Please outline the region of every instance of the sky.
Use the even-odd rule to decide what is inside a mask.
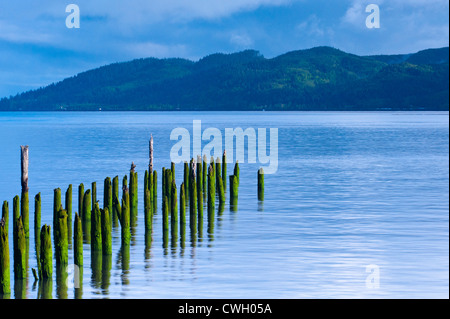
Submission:
[[[0,0],[0,98],[45,86],[90,69],[112,63],[147,57],[165,58],[178,57],[195,61],[207,55],[219,52],[229,53],[250,49],[257,50],[268,59],[289,51],[305,49],[317,46],[331,46],[347,52],[362,55],[414,53],[423,49],[449,46],[449,0],[229,0],[37,0]],[[371,3],[380,7],[380,28],[366,28],[366,18],[370,15],[365,9]],[[71,14],[66,12],[68,4],[76,4],[80,10],[80,28],[66,28],[66,18]]]

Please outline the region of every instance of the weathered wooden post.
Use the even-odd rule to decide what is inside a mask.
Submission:
[[[40,257],[40,267],[39,280],[52,278],[53,269],[52,264],[52,248],[50,230],[50,226],[44,225],[41,230],[40,234],[41,238]]]
[[[230,208],[232,211],[236,211],[237,210],[238,198],[238,190],[239,184],[237,176],[233,175],[232,174],[229,178],[230,184]]]
[[[101,224],[102,246],[102,251],[103,255],[111,255],[112,253],[112,236],[111,229],[112,231],[111,220],[111,216],[108,207],[105,207],[101,212]]]
[[[4,221],[6,232],[8,232],[9,228],[9,203],[6,201],[4,201],[2,207],[2,219],[4,219]]]
[[[68,216],[66,210],[60,209],[57,216],[56,227],[54,230],[55,236],[55,257],[57,266],[62,265],[68,265],[68,243],[67,226],[67,222]]]
[[[20,217],[20,200],[19,196],[15,196],[13,202],[13,240],[14,262],[14,275],[15,279],[22,279],[26,278],[27,274],[27,254],[25,233],[23,225],[23,220],[21,215]]]
[[[91,249],[93,252],[97,252],[102,251],[102,239],[101,218],[101,212],[98,203],[95,203],[94,206],[92,213],[91,224]]]
[[[221,159],[218,157],[217,156],[216,163],[216,167],[215,171],[216,177],[216,189],[218,192],[219,184],[219,180],[223,179],[222,178],[221,173],[222,175]]]
[[[223,183],[223,179],[221,178],[217,180],[218,185],[219,199],[219,205],[220,205],[224,204],[225,200],[225,193]]]
[[[177,189],[176,184],[173,180],[172,182],[171,193],[171,220],[172,224],[178,222],[178,204]]]
[[[264,199],[264,173],[263,168],[260,168],[258,171],[258,199],[259,201],[263,201]]]
[[[78,187],[78,211],[80,218],[84,218],[82,216],[84,209],[83,210],[84,196],[85,192],[84,188],[84,184],[81,183]]]
[[[92,182],[91,187],[91,193],[92,197],[91,202],[91,212],[94,208],[96,202],[97,204],[97,191],[96,182]]]
[[[55,230],[58,217],[58,213],[62,206],[61,195],[61,189],[59,188],[55,189],[54,190],[53,209],[53,227]]]
[[[150,175],[153,174],[153,137],[152,134],[149,143],[149,173]]]
[[[185,189],[185,185],[183,182],[180,187],[180,204],[179,202],[180,210],[180,224],[181,228],[185,226],[186,222],[186,208]]]
[[[191,164],[190,179],[190,224],[191,230],[196,229],[197,217],[197,199],[198,201],[197,195],[196,174],[196,169],[194,164],[195,163],[191,161],[192,165]]]
[[[239,185],[240,181],[240,172],[239,163],[240,162],[236,161],[234,169],[234,171],[233,175],[236,176],[238,185]]]
[[[29,156],[28,152],[29,148],[28,146],[21,146],[21,186],[22,190],[21,195],[21,214],[23,222],[23,226],[25,234],[25,237],[28,241],[29,237],[29,197],[28,178],[28,174]]]
[[[185,190],[185,196],[186,200],[189,200],[189,189],[190,181],[189,177],[190,171],[189,165],[185,160],[184,165],[184,185],[186,185]]]
[[[165,171],[166,171],[165,167],[162,167],[162,199],[164,203],[164,198],[166,195],[165,179],[166,177],[165,178],[166,174]]]
[[[35,197],[34,221],[35,241],[35,249],[37,260],[38,272],[39,274],[40,262],[39,264],[40,246],[40,240],[41,220],[41,195],[39,192]]]
[[[83,222],[92,220],[91,219],[91,191],[89,188],[85,193],[83,197],[83,203],[82,207],[83,209],[82,216]]]
[[[207,157],[205,154],[203,157],[202,169],[203,169],[202,175],[203,179],[202,183],[204,196],[206,196],[207,192],[207,182],[208,168]]]
[[[169,198],[168,199],[168,202],[169,214],[171,210],[171,202],[172,184],[173,179],[172,176],[172,172],[170,169],[166,169],[165,172],[165,179],[164,183],[165,189],[165,197]]]
[[[78,266],[78,267],[82,267],[83,265],[83,239],[82,224],[80,216],[76,213],[75,212],[74,229],[74,264]]]
[[[104,191],[103,204],[103,208],[108,208],[108,212],[110,216],[110,220],[112,216],[111,216],[113,211],[112,204],[113,200],[112,202],[113,197],[112,186],[111,178],[110,177],[106,177],[104,181]],[[111,228],[112,230],[112,223],[110,223]]]
[[[202,175],[203,171],[202,166],[202,160],[200,156],[198,156],[197,159],[197,166],[196,170],[197,176],[197,196],[198,220],[200,224],[200,221],[203,221],[203,189],[202,184],[203,180]]]
[[[112,184],[112,223],[114,227],[117,227],[118,225],[118,215],[121,213],[116,211],[114,204],[116,200],[119,201],[119,176],[115,176],[113,179]]]
[[[215,210],[215,188],[214,169],[214,165],[210,163],[208,173],[208,214]]]
[[[172,181],[175,182],[176,182],[175,175],[175,163],[173,162],[171,162],[171,173]],[[172,183],[169,184],[172,185]]]
[[[163,230],[163,241],[166,242],[168,237],[169,231],[169,201],[167,196],[164,197],[163,206],[163,224],[162,222]]]
[[[147,231],[151,231],[152,229],[152,214],[153,206],[151,202],[151,192],[149,189],[145,189],[145,194],[144,201],[147,202],[144,212],[145,226],[145,230]]]
[[[67,235],[70,243],[72,235],[72,226],[71,228],[72,222],[72,209],[73,203],[72,205],[73,193],[73,189],[72,184],[70,184],[67,189],[65,195],[65,209],[67,213]]]
[[[131,165],[130,174],[130,185],[129,189],[130,197],[130,220],[132,225],[136,225],[135,224],[137,220],[138,212],[138,175],[135,171],[136,166],[133,161]]]
[[[122,198],[122,205],[121,210],[120,219],[122,234],[122,246],[129,246],[131,237],[130,226],[130,213],[128,205],[128,201],[126,198]]]
[[[223,187],[225,191],[227,184],[227,163],[226,150],[224,150],[222,158],[222,177]]]
[[[8,229],[6,225],[5,219],[3,216],[0,222],[0,295],[8,295],[11,293],[10,284],[10,263],[9,248]]]
[[[153,214],[156,214],[157,212],[157,177],[157,172],[155,169],[153,172]]]

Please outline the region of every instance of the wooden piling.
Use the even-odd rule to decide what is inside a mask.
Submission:
[[[28,170],[29,156],[28,152],[29,148],[28,146],[21,146],[21,204],[21,213],[23,224],[25,235],[25,237],[28,241],[29,237],[29,201],[28,174]]]
[[[259,201],[263,201],[264,199],[264,173],[263,168],[260,168],[258,171],[258,199]]]
[[[52,264],[52,248],[50,231],[50,226],[44,225],[41,229],[40,235],[41,235],[40,259],[40,269],[39,278],[40,280],[45,279],[52,278],[53,269]]]
[[[111,215],[108,207],[105,207],[101,212],[101,224],[102,246],[102,251],[103,255],[111,255],[112,253],[112,237],[111,228],[112,230],[111,221]]]
[[[189,164],[186,162],[184,162],[184,178],[185,192],[185,196],[186,200],[189,200],[189,184],[190,186],[189,179]]]
[[[233,175],[236,176],[238,185],[239,185],[240,181],[240,172],[239,163],[240,162],[236,161],[234,169],[234,171]]]
[[[157,187],[158,181],[157,177],[157,172],[155,169],[153,172],[153,214],[156,214],[157,210],[157,196],[158,198],[157,191]]]
[[[162,222],[163,230],[163,236],[165,237],[164,235],[169,232],[169,201],[167,196],[165,196],[163,202],[163,224]]]
[[[95,203],[94,206],[92,213],[91,222],[91,250],[95,252],[103,251],[102,250],[102,233],[101,216],[101,212],[98,203]]]
[[[82,216],[84,211],[83,207],[85,191],[84,188],[84,184],[81,183],[78,187],[78,210],[79,216],[82,220],[83,217]]]
[[[197,165],[196,171],[197,175],[196,177],[197,181],[196,183],[197,185],[197,196],[198,220],[199,222],[203,220],[203,189],[202,184],[203,180],[202,175],[203,171],[202,166],[202,161],[200,156],[198,156],[196,165]]]
[[[83,265],[83,239],[82,224],[80,216],[76,213],[75,212],[74,229],[74,264],[78,266],[78,267],[82,267]]]
[[[10,262],[9,247],[8,230],[4,216],[0,221],[0,295],[8,295],[11,293],[10,284]]]
[[[220,205],[224,204],[225,200],[225,192],[224,190],[225,188],[223,184],[223,179],[221,178],[217,180],[218,186],[219,204]]]
[[[131,237],[130,226],[130,213],[128,205],[128,201],[126,198],[122,198],[120,220],[119,218],[121,225],[121,230],[122,246],[129,246]]]
[[[130,184],[129,188],[130,200],[130,218],[131,224],[133,224],[134,225],[137,219],[138,213],[138,175],[135,171],[136,166],[133,161],[131,165],[130,172]]]
[[[73,193],[73,189],[72,184],[70,184],[67,189],[65,195],[65,209],[67,213],[67,234],[69,239],[71,238],[71,234],[72,216],[72,208],[73,204],[72,203]]]
[[[152,134],[149,143],[149,173],[150,175],[153,174],[153,137]]]
[[[53,208],[53,229],[55,229],[58,218],[58,213],[62,206],[61,195],[61,189],[59,188],[55,189],[54,189]]]
[[[6,232],[10,231],[9,230],[9,203],[6,201],[4,201],[2,207],[2,219],[4,220],[4,224]]]
[[[227,184],[227,163],[226,150],[224,150],[222,157],[222,176],[223,188],[225,191]]]
[[[103,204],[103,208],[107,208],[111,219],[113,210],[112,206],[113,200],[112,202],[113,196],[111,177],[106,177],[104,181],[104,191]],[[110,223],[111,228],[112,230],[112,223]]]
[[[96,182],[92,182],[91,185],[91,196],[92,194],[91,203],[91,212],[94,208],[94,206],[97,201],[97,187]]]
[[[18,216],[20,217],[14,221],[15,225],[14,230],[14,234],[16,244],[14,250],[14,279],[25,279],[27,276],[27,252],[25,232],[24,230],[22,216]]]
[[[57,266],[62,265],[68,265],[68,239],[67,222],[68,218],[67,211],[61,208],[58,213],[57,218],[56,226],[54,230],[55,236],[55,258]]]
[[[177,189],[176,184],[173,180],[172,182],[171,197],[171,221],[172,229],[174,229],[174,227],[173,226],[178,223],[178,204]]]
[[[238,188],[239,186],[238,177],[234,175],[232,175],[229,177],[230,187],[230,208],[232,211],[236,211],[237,210],[238,198]]]
[[[208,171],[208,215],[212,213],[211,212],[215,210],[215,182],[213,168],[213,164],[210,164]]]
[[[185,185],[183,182],[180,187],[180,201],[179,205],[180,209],[180,224],[182,228],[186,223],[186,208],[185,189]]]
[[[206,196],[207,192],[207,182],[208,168],[207,157],[205,154],[203,157],[202,170],[203,168],[202,177],[203,179],[202,184],[204,196]]]
[[[119,201],[119,176],[115,176],[113,179],[112,184],[112,203],[113,207],[112,208],[112,223],[114,227],[116,227],[118,222],[118,216],[120,212],[116,211],[114,203],[117,201]]]
[[[171,199],[172,187],[173,179],[172,174],[172,170],[168,169],[166,169],[165,172],[165,178],[164,183],[165,191],[165,197],[169,198],[168,199],[168,202],[169,214],[171,210]]]
[[[82,218],[83,222],[92,220],[91,219],[91,204],[92,206],[91,199],[91,191],[89,188],[85,193],[83,197],[83,202],[82,209],[83,207]]]
[[[192,163],[191,167],[190,176],[190,223],[191,229],[196,229],[197,215],[197,202],[198,198],[197,194],[196,175],[196,171],[195,166],[193,162],[190,163]]]
[[[145,228],[146,231],[151,231],[152,227],[152,208],[151,197],[151,193],[149,189],[145,189],[145,195],[144,200],[146,203],[144,210]]]
[[[218,193],[219,184],[219,180],[223,179],[221,173],[222,175],[221,159],[218,157],[217,157],[215,165],[216,165],[215,173],[216,175],[216,190]]]
[[[35,197],[34,221],[35,241],[35,249],[37,260],[38,272],[39,274],[39,269],[40,265],[39,261],[40,249],[40,240],[41,220],[41,195],[39,192]]]

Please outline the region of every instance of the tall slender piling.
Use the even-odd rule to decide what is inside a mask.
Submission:
[[[85,192],[84,188],[84,184],[81,183],[78,187],[78,211],[80,218],[84,218],[82,216],[84,209],[83,210],[84,196]]]
[[[205,154],[203,157],[202,170],[203,168],[202,176],[203,180],[202,183],[204,196],[206,196],[207,192],[207,182],[208,168],[207,157]]]
[[[162,182],[162,200],[164,203],[164,198],[166,195],[165,178],[166,174],[165,173],[166,170],[165,167],[162,167],[162,174],[161,178]]]
[[[147,213],[148,208],[150,204],[149,202],[150,198],[147,198],[146,193],[149,188],[149,177],[148,170],[145,170],[144,177],[144,187],[143,191],[144,205],[144,212]]]
[[[9,230],[9,203],[6,201],[4,201],[2,207],[2,219],[4,220],[4,224],[6,232],[10,231]]]
[[[82,224],[80,216],[76,213],[75,212],[74,227],[74,264],[78,266],[78,267],[82,267],[83,265],[83,239]]]
[[[97,201],[97,187],[96,182],[92,182],[91,185],[91,196],[92,194],[91,203],[91,210],[95,209],[94,208],[94,206]]]
[[[131,237],[130,226],[130,213],[128,205],[128,201],[126,198],[122,198],[120,220],[119,218],[121,225],[121,230],[122,246],[129,246]]]
[[[101,252],[102,250],[102,238],[101,217],[101,212],[98,203],[94,203],[94,208],[92,212],[91,225],[91,250],[95,252]]]
[[[111,255],[112,253],[112,237],[111,228],[112,230],[111,221],[111,215],[109,210],[107,206],[101,211],[101,224],[102,246],[102,251],[103,255]]]
[[[176,182],[175,175],[176,177],[175,172],[175,163],[173,162],[171,162],[171,173],[172,181],[175,182]],[[172,183],[169,184],[172,185]]]
[[[145,228],[146,231],[151,231],[152,227],[152,208],[151,197],[151,193],[149,189],[145,189],[145,192],[144,201],[147,203],[144,210]]]
[[[41,229],[40,236],[41,236],[40,259],[40,266],[39,279],[45,279],[52,278],[53,269],[52,264],[52,248],[50,230],[50,226],[44,225]]]
[[[186,200],[189,200],[189,184],[190,186],[189,179],[189,165],[185,160],[184,165],[184,185],[186,186],[185,189],[185,196]]]
[[[103,204],[103,208],[107,208],[108,210],[109,215],[111,215],[113,211],[112,205],[113,201],[112,202],[113,196],[111,177],[106,177],[104,181],[104,191]],[[112,222],[111,224],[111,230],[112,228]]]
[[[14,221],[15,225],[14,230],[15,230],[14,235],[16,244],[14,250],[14,275],[15,279],[25,279],[27,276],[27,253],[25,231],[23,225],[22,215]]]
[[[158,178],[157,174],[158,175],[156,170],[154,170],[153,173],[153,214],[156,214],[157,210],[157,199],[158,195],[157,190]]]
[[[223,205],[225,201],[225,192],[224,190],[225,188],[223,184],[223,179],[221,178],[217,180],[218,184],[218,189],[219,201],[219,205]]]
[[[224,150],[222,157],[222,175],[223,187],[225,191],[227,184],[227,161],[226,150]]]
[[[172,187],[173,179],[172,174],[172,170],[168,169],[166,169],[165,172],[165,178],[164,182],[165,192],[164,190],[165,195],[168,199],[169,207],[168,205],[169,210],[169,214],[171,210],[171,199]]]
[[[213,170],[213,166],[214,165],[210,164],[208,172],[208,214],[211,214],[215,209],[215,183]]]
[[[179,205],[180,215],[180,224],[182,228],[186,223],[186,208],[185,189],[185,185],[183,182],[180,187],[180,201]]]
[[[238,188],[239,186],[238,177],[234,175],[230,175],[232,176],[229,176],[230,188],[230,208],[232,211],[236,211],[237,210],[238,198]]]
[[[149,143],[149,173],[150,175],[153,174],[153,137],[152,134]]]
[[[89,188],[85,193],[83,197],[83,202],[82,209],[83,207],[82,218],[83,222],[92,220],[91,219],[91,191]]]
[[[68,239],[67,222],[68,218],[67,211],[60,209],[57,216],[58,217],[54,231],[55,235],[55,257],[57,265],[68,265]]]
[[[177,189],[176,184],[173,180],[172,182],[171,195],[171,223],[172,225],[178,223],[178,204]]]
[[[198,161],[196,165],[197,165],[196,174],[197,172],[197,183],[196,181],[197,187],[197,201],[198,201],[197,205],[198,211],[198,222],[203,221],[203,189],[202,184],[203,180],[202,175],[203,172],[202,165],[201,157],[199,155],[197,159]]]
[[[38,272],[39,274],[40,262],[39,264],[40,244],[40,240],[41,220],[41,194],[39,193],[35,196],[34,215],[34,221],[35,241],[35,249],[37,260]]]
[[[130,220],[132,225],[134,225],[137,220],[138,212],[138,175],[135,171],[136,166],[133,161],[131,165],[130,172],[130,185],[129,189],[130,197]]]
[[[264,199],[264,173],[263,168],[260,168],[258,171],[258,199],[259,201],[263,201]]]
[[[29,200],[28,175],[29,153],[28,154],[29,146],[21,146],[21,186],[22,190],[21,195],[21,213],[23,224],[25,235],[25,237],[28,241],[29,237]]]
[[[196,172],[195,165],[191,165],[190,178],[190,224],[191,230],[192,230],[196,229],[197,217],[197,202],[198,198],[197,193],[196,176]]]
[[[72,231],[71,224],[72,226],[72,212],[73,206],[72,202],[73,194],[73,188],[72,184],[70,184],[67,189],[65,195],[65,209],[67,213],[67,234],[70,242]]]
[[[234,169],[234,171],[233,175],[236,176],[238,185],[239,185],[240,181],[240,172],[239,163],[240,162],[236,161]]]
[[[58,213],[62,206],[61,195],[61,189],[59,188],[55,189],[54,189],[53,208],[53,227],[55,230],[58,217]]]
[[[117,201],[115,200],[119,201],[119,176],[115,176],[113,179],[112,184],[112,203],[113,207],[112,208],[112,223],[114,227],[116,227],[118,222],[118,216],[120,213],[115,209],[115,205],[113,204]]]
[[[216,189],[218,192],[219,184],[219,180],[223,179],[221,173],[222,175],[221,159],[218,157],[217,157],[215,165],[216,165],[215,173],[216,175]]]
[[[163,235],[163,239],[164,241],[166,237],[168,237],[167,235],[169,231],[169,201],[167,196],[165,196],[163,202],[163,221],[162,225]]]
[[[0,221],[0,295],[8,295],[11,293],[10,284],[10,263],[9,246],[8,229],[4,217]]]

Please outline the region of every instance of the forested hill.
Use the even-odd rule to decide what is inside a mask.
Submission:
[[[257,51],[249,50],[232,54],[212,54],[196,62],[183,59],[162,59],[148,58],[113,64],[94,69],[45,87],[0,100],[0,111],[107,110],[336,110],[449,110],[449,48],[424,50],[414,54],[396,55],[359,56],[328,47],[319,47],[310,49],[290,52],[271,59],[266,59]]]

